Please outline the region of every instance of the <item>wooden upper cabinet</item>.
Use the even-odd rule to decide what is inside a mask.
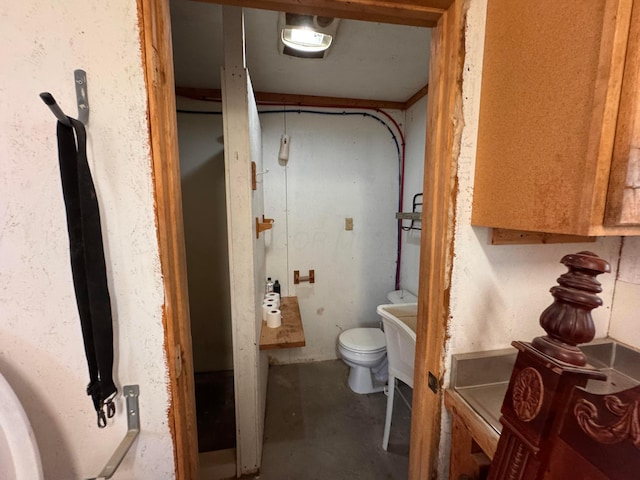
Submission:
[[[640,235],[640,193],[636,195],[636,188],[640,186],[640,125],[639,60],[640,0],[537,0],[533,2],[515,2],[511,0],[489,0],[488,5],[472,219],[472,224],[509,229],[580,235]]]

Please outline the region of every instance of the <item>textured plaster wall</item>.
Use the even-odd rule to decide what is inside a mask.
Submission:
[[[172,478],[174,470],[172,442],[167,422],[168,388],[162,321],[163,292],[154,219],[144,80],[140,54],[136,2],[131,0],[54,2],[42,0],[27,0],[0,4],[0,175],[0,371],[13,386],[30,419],[40,448],[46,479],[76,479],[96,476],[125,434],[126,423],[121,396],[117,400],[118,412],[107,428],[99,431],[90,398],[85,393],[88,377],[70,269],[64,208],[59,175],[54,117],[38,97],[38,92],[51,91],[67,114],[76,115],[73,69],[82,68],[88,71],[90,110],[88,153],[100,203],[113,311],[116,361],[114,367],[117,385],[140,384],[141,434],[117,474],[117,479]]]

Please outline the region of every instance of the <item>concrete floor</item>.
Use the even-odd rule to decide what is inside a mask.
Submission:
[[[408,461],[410,426],[410,411],[400,397],[396,394],[389,446],[387,453],[381,448],[387,397],[382,393],[359,395],[352,392],[347,385],[348,368],[341,360],[303,364],[271,366],[269,372],[262,467],[259,475],[253,478],[264,480],[348,480],[376,480],[381,479],[406,480],[408,473]],[[402,383],[401,391],[410,400],[412,390]]]

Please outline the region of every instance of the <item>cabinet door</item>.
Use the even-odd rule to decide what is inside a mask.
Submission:
[[[578,235],[620,235],[622,228],[603,228],[613,148],[632,4],[635,0],[540,0],[516,3],[512,0],[492,0],[488,2],[479,119],[472,217],[472,225],[517,230]],[[626,232],[638,229],[626,227]]]
[[[610,178],[606,210],[605,225],[610,226],[640,225],[640,1],[634,1],[624,73]]]

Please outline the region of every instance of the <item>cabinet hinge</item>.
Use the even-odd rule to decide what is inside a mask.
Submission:
[[[182,362],[182,355],[181,348],[180,344],[176,344],[174,349],[175,363],[175,372],[176,378],[179,378],[181,375],[183,367]]]
[[[428,386],[433,392],[437,394],[438,392],[439,384],[438,380],[435,375],[431,372],[429,370],[428,375]]]

